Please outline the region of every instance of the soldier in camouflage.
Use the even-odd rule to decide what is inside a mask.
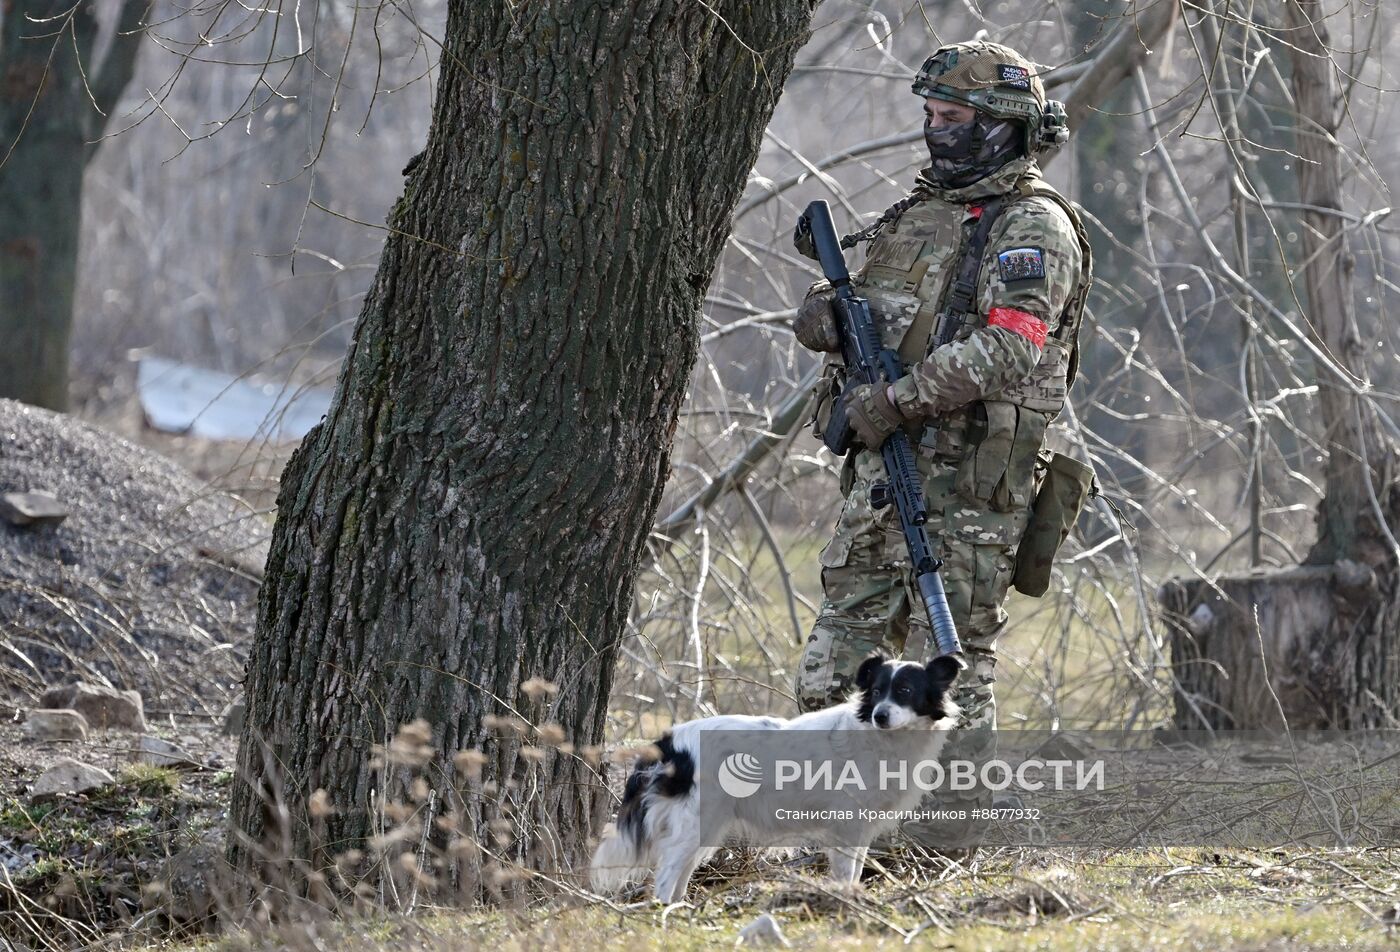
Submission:
[[[995,726],[994,677],[996,641],[1008,618],[1003,606],[1035,493],[1045,430],[1066,399],[1080,318],[1090,279],[1089,248],[1082,225],[1072,207],[1042,180],[1035,156],[1066,138],[1063,107],[1046,99],[1034,67],[1013,50],[995,43],[975,42],[943,47],[925,63],[913,86],[925,102],[925,135],[932,163],[918,175],[914,191],[852,240],[872,242],[854,282],[868,300],[885,345],[898,351],[908,373],[889,388],[859,387],[846,396],[851,423],[864,447],[878,448],[888,434],[902,426],[915,445],[928,503],[930,536],[941,551],[943,580],[968,665],[957,690],[964,755],[981,747]],[[818,709],[845,699],[861,661],[876,652],[922,660],[931,636],[894,508],[873,509],[869,488],[885,479],[880,453],[867,448],[847,455],[841,479],[845,502],[832,537],[820,555],[824,600],[799,666],[795,693],[802,710]],[[948,291],[976,224],[988,207],[994,215],[971,308],[951,343],[929,351],[940,320],[948,320]],[[819,281],[798,311],[793,330],[805,347],[834,354],[839,350],[829,285]],[[832,356],[818,412],[840,393],[840,357]],[[815,258],[810,242],[799,230],[797,248]]]

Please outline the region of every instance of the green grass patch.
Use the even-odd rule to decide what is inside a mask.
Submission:
[[[133,764],[124,768],[119,779],[122,784],[132,788],[135,794],[142,797],[165,797],[173,794],[179,789],[181,782],[180,774],[174,768],[144,764]]]

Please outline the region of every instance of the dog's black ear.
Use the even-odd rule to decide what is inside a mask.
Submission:
[[[926,669],[930,690],[945,694],[966,666],[966,662],[956,655],[943,655],[932,660]]]
[[[855,681],[857,687],[862,690],[869,690],[873,685],[876,676],[885,659],[878,655],[873,655],[865,660],[858,669]]]

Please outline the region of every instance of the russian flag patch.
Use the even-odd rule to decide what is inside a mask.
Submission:
[[[1005,282],[1045,278],[1045,269],[1042,249],[1034,247],[1025,247],[1008,250],[998,253],[998,268],[1001,279]]]

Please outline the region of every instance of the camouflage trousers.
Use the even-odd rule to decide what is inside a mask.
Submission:
[[[796,697],[803,712],[842,702],[854,689],[854,676],[861,662],[875,652],[922,662],[931,653],[932,637],[925,611],[911,576],[907,550],[894,508],[871,509],[870,486],[885,479],[881,457],[864,451],[856,458],[854,478],[834,533],[821,555],[823,603],[801,659],[796,679]],[[922,457],[918,460],[929,510],[927,529],[944,564],[941,572],[950,607],[969,667],[959,679],[954,698],[960,709],[959,722],[940,759],[947,766],[962,760],[978,765],[995,756],[995,645],[1008,617],[1003,606],[1013,573],[1015,553],[1031,512],[1002,513],[970,502],[955,490],[960,470],[958,460]],[[901,824],[900,833],[924,847],[949,853],[978,845],[987,824],[974,818],[976,810],[992,807],[990,791],[980,788],[958,792],[936,791],[927,795],[920,809],[939,810],[962,819],[911,820]]]
[[[870,486],[885,479],[882,460],[877,454],[862,451],[856,459],[854,479],[832,538],[821,553],[823,602],[800,661],[795,685],[797,702],[804,712],[842,702],[854,689],[854,675],[861,662],[875,652],[898,658],[908,645],[910,660],[924,661],[932,640],[927,618],[910,572],[909,556],[893,506],[876,511],[870,505]],[[994,680],[995,644],[1007,618],[1003,605],[1013,572],[1015,551],[1030,512],[1000,513],[972,505],[954,491],[958,461],[921,456],[918,460],[929,508],[927,529],[943,561],[942,578],[969,668],[959,680],[955,699],[961,709],[959,730],[995,726]]]

